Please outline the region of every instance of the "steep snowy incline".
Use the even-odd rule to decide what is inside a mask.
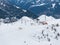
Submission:
[[[60,22],[60,19],[55,19],[54,17],[50,16],[43,15],[39,17],[38,16],[39,21],[45,21],[49,23],[50,24],[55,24]]]
[[[23,17],[19,20],[17,22],[9,23],[9,24],[6,23],[7,24],[0,22],[0,45],[40,45],[41,44],[41,45],[60,45],[60,23],[59,23],[60,22],[60,19],[56,19],[50,16],[50,17],[46,16],[46,22],[47,22],[47,24],[43,24],[44,21],[45,21],[45,15],[43,15],[38,18],[39,20],[36,19],[34,20],[28,17],[25,16]],[[57,23],[52,23],[57,21]],[[39,23],[39,22],[42,22],[42,23]],[[52,22],[52,21],[54,21]],[[43,18],[44,18],[44,19]]]

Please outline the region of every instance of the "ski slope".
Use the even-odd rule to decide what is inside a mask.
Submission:
[[[46,21],[45,19],[45,15],[43,15],[37,18],[39,19],[37,22],[37,19],[34,20],[30,18],[25,16],[18,20],[18,21],[11,23],[7,23],[9,24],[5,23],[7,24],[0,22],[0,45],[60,45],[60,22],[59,24],[60,20],[60,19],[56,19],[50,16],[48,16],[50,17],[46,16]],[[48,23],[46,24],[41,23],[43,22],[45,21]]]

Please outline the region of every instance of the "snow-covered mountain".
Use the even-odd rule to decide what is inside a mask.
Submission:
[[[4,19],[8,18],[8,20],[12,22],[17,21],[12,19],[15,19],[13,18],[17,19],[16,18],[19,19],[24,16],[27,16],[34,19],[35,18],[39,17],[38,16],[27,10],[23,9],[18,6],[10,4],[5,1],[0,0],[1,4],[0,2],[0,18]]]
[[[51,2],[49,3],[44,3],[37,5],[32,5],[29,9],[29,10],[38,15],[45,14],[48,16],[50,15],[55,17],[56,18],[60,18],[60,9],[59,11],[60,7],[60,3],[59,5],[60,2]]]
[[[60,0],[0,0],[0,45],[60,45],[60,19],[56,19],[56,18],[60,18]]]
[[[0,22],[0,45],[41,45],[39,44],[44,45],[60,45],[60,22],[59,24],[60,20],[60,19],[56,19],[50,16],[51,17],[49,17],[45,15],[41,15],[43,16],[38,17],[38,21],[36,18],[35,20],[28,17],[24,16],[20,19],[17,21],[16,22],[7,24]],[[45,22],[47,23],[43,24],[45,20]],[[45,19],[46,16],[46,21]],[[43,20],[43,18],[44,18],[44,19]]]
[[[60,0],[8,0],[9,3],[15,5],[19,6],[24,9],[28,10],[33,13],[39,16],[43,14],[46,14],[48,17],[50,15],[55,17],[56,18],[60,18],[60,9],[59,11],[60,7]]]
[[[24,12],[25,10],[28,10],[27,12],[29,12],[29,13],[33,13],[33,16],[35,14],[36,15],[35,18],[36,16],[39,16],[43,14],[45,14],[45,15],[50,16],[50,15],[56,18],[60,18],[60,10],[59,9],[60,9],[60,0],[0,0],[1,3],[0,4],[1,4],[0,7],[1,7],[1,5],[5,6],[5,4],[3,5],[3,3],[2,2],[6,3],[10,5],[8,7],[11,6],[12,8],[11,9],[16,10],[17,11],[18,9],[16,9],[15,7],[17,7],[17,8],[21,8],[20,10],[24,9]],[[3,15],[4,15],[4,13],[6,13],[6,11],[7,9],[5,10],[3,8],[4,12]],[[14,14],[16,13],[16,14],[20,15],[20,13],[16,13],[15,11]],[[0,8],[0,10],[2,9]],[[8,14],[6,14],[7,16]],[[14,7],[14,6],[16,6]],[[4,8],[6,8],[4,7]],[[14,9],[13,8],[14,7]],[[10,8],[9,9],[10,9]],[[2,12],[2,11],[1,11]],[[12,11],[11,11],[12,12]],[[19,11],[18,11],[19,12]],[[8,12],[9,13],[9,12]],[[24,13],[23,13],[24,14]],[[12,14],[11,15],[12,15]]]

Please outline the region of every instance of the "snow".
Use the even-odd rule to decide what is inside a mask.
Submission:
[[[4,6],[5,7],[6,6],[2,1],[0,4]]]
[[[0,45],[60,45],[60,36],[58,36],[56,35],[59,33],[60,35],[60,29],[59,31],[60,27],[60,22],[59,24],[60,20],[60,19],[56,19],[51,16],[47,17],[49,16],[46,16],[46,22],[48,22],[48,24],[47,25],[43,25],[42,23],[42,25],[36,22],[34,22],[36,21],[28,17],[25,16],[23,17],[17,21],[12,23],[7,24],[0,22]],[[45,15],[40,15],[42,16],[38,17],[39,21],[45,20],[44,16],[45,18]],[[58,23],[58,26],[55,25]],[[59,38],[54,38],[57,36],[57,37]],[[56,23],[55,24],[55,22],[56,22]],[[55,29],[56,29],[56,30],[55,31]],[[44,35],[44,36],[43,37],[43,35]],[[50,39],[50,40],[49,41],[49,39]]]
[[[1,4],[2,5],[3,5],[2,1]]]
[[[24,12],[26,12],[28,11],[23,9]]]
[[[39,21],[47,21],[49,23],[55,23],[55,18],[54,18],[51,16],[47,17],[49,16],[43,15],[37,18],[41,20]],[[45,20],[45,18],[46,18],[46,19]]]
[[[26,16],[24,16],[20,19],[25,20],[32,20],[32,19]]]
[[[60,3],[59,4],[60,6]]]
[[[35,1],[38,3],[41,1],[39,0]]]
[[[53,2],[55,0],[50,0]]]
[[[16,8],[20,9],[19,8],[21,7],[16,6]]]
[[[21,7],[14,5],[12,5],[18,9]]]
[[[54,8],[56,4],[54,2],[52,5],[52,8]]]
[[[40,6],[47,5],[44,3],[40,4],[31,5],[29,8]]]
[[[24,1],[25,0],[21,0],[20,3],[23,3]]]

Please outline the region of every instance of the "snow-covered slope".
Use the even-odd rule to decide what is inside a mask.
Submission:
[[[43,25],[44,20],[45,22],[45,15],[43,15],[38,18],[39,20],[36,19],[34,20],[30,18],[25,16],[21,18],[21,19],[16,22],[11,23],[7,24],[5,24],[1,22],[0,23],[0,45],[60,45],[60,22],[59,24],[60,20],[60,19],[56,19],[50,16],[51,17],[46,16],[46,23],[48,24],[45,24]],[[53,22],[57,22],[58,23],[53,23]],[[41,22],[42,22],[42,23],[38,23]],[[50,23],[48,23],[48,22],[49,22]]]

